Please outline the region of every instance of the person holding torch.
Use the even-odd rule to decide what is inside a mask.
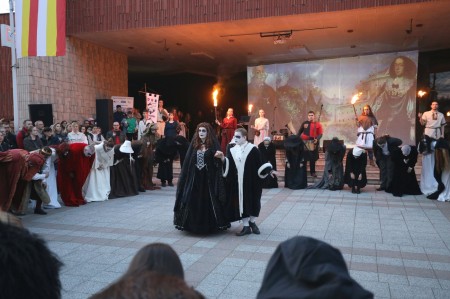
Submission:
[[[226,153],[226,150],[227,146],[232,140],[234,136],[234,133],[237,128],[237,120],[234,116],[234,113],[233,108],[228,108],[226,117],[224,118],[222,122],[216,119],[216,123],[222,128],[221,139],[221,148],[222,152]]]
[[[370,105],[364,105],[362,113],[358,118],[355,111],[356,123],[358,130],[356,144],[359,147],[368,151],[369,163],[371,166],[375,166],[373,156],[373,152],[372,148],[374,139],[375,139],[376,131],[378,124],[377,120],[371,109]],[[353,97],[352,102],[353,105],[359,97],[359,94]]]

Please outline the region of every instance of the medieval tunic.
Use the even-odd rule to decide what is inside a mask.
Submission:
[[[244,146],[237,145],[231,148],[227,154],[226,165],[230,170],[223,172],[227,179],[227,217],[230,222],[237,221],[243,218],[251,216],[258,217],[260,212],[261,206],[262,184],[261,178],[258,174],[258,169],[262,166],[260,154],[256,146],[247,142]]]
[[[356,146],[358,146],[365,149],[371,149],[373,145],[375,127],[378,126],[378,122],[374,116],[360,115],[358,118],[358,122],[359,124],[356,143]]]
[[[52,150],[52,156],[48,157],[46,161],[47,167],[49,171],[49,175],[46,179],[46,183],[47,185],[46,190],[50,198],[50,203],[44,208],[61,208],[61,205],[58,200],[58,195],[57,184],[56,180],[57,174],[55,167],[55,163],[58,157],[55,149],[51,148]]]
[[[19,181],[27,171],[26,156],[29,154],[28,151],[21,149],[14,149],[4,152],[0,152],[0,177],[3,179],[0,179],[0,210],[7,211],[9,210],[14,195],[16,191],[17,184]]]
[[[258,145],[258,149],[260,152],[261,157],[261,161],[264,165],[264,163],[270,163],[275,171],[277,170],[276,161],[276,150],[275,146],[271,141],[266,147],[263,141]],[[274,176],[268,175],[264,180],[263,178],[262,187],[263,188],[278,188],[278,185],[277,178],[274,174]]]
[[[87,202],[99,201],[103,201],[107,200],[111,190],[110,181],[110,168],[114,162],[114,150],[105,151],[103,143],[95,145],[95,159],[91,169],[89,175],[84,184],[83,189],[83,196]]]
[[[176,200],[174,208],[174,224],[177,229],[189,231],[195,233],[210,233],[219,230],[224,230],[230,227],[230,223],[226,220],[224,207],[226,202],[225,183],[222,173],[222,160],[213,157],[219,147],[217,140],[214,145],[205,151],[195,149],[191,144],[188,150],[186,157],[177,186]]]
[[[234,133],[237,127],[237,119],[234,117],[225,117],[222,122],[220,126],[222,128],[221,139],[221,151],[225,153],[226,153],[226,148],[228,144],[233,139]]]
[[[438,139],[444,136],[444,132],[442,130],[442,126],[446,126],[446,121],[444,116],[443,113],[437,111],[435,112],[431,111],[427,111],[425,112],[424,112],[421,118],[425,123],[425,125],[424,134],[432,138]]]

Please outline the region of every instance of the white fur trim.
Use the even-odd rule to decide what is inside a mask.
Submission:
[[[262,179],[266,178],[269,174],[263,175],[261,173],[263,170],[270,166],[273,170],[273,165],[272,167],[271,163],[268,162],[264,164],[258,169],[258,176]]]
[[[226,177],[228,175],[229,169],[229,165],[230,163],[227,157],[225,157],[223,162],[225,165],[225,169],[224,171],[222,167],[222,173],[223,177]]]

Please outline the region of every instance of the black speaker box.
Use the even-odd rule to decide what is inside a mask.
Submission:
[[[113,101],[110,99],[97,99],[96,102],[96,118],[97,126],[99,126],[102,130],[102,135],[105,136],[108,131],[112,129],[113,119]]]
[[[33,125],[38,120],[39,120],[43,121],[44,125],[48,127],[52,125],[53,123],[53,117],[52,104],[30,104],[29,106],[29,110],[30,118],[33,123]]]

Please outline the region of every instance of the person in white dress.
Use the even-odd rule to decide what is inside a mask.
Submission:
[[[263,109],[259,109],[259,118],[255,119],[255,124],[250,127],[255,130],[254,143],[257,147],[261,142],[263,142],[264,138],[269,136],[269,120],[265,117],[265,113]]]
[[[52,152],[52,155],[46,159],[45,168],[47,170],[48,170],[49,175],[46,179],[46,190],[50,198],[50,203],[45,205],[44,204],[44,209],[54,209],[61,208],[61,205],[58,200],[58,195],[56,177],[55,161],[56,161],[58,157],[54,148],[51,148]]]
[[[108,200],[109,195],[111,191],[110,178],[110,168],[114,162],[114,151],[112,150],[114,145],[112,141],[106,142],[95,145],[95,159],[89,174],[83,186],[82,193],[84,198],[87,202],[104,201]]]
[[[418,150],[422,155],[422,167],[420,181],[419,185],[422,193],[427,196],[437,191],[438,187],[438,183],[434,176],[435,160],[435,155],[434,151],[436,140],[426,135],[424,135],[418,146]]]

